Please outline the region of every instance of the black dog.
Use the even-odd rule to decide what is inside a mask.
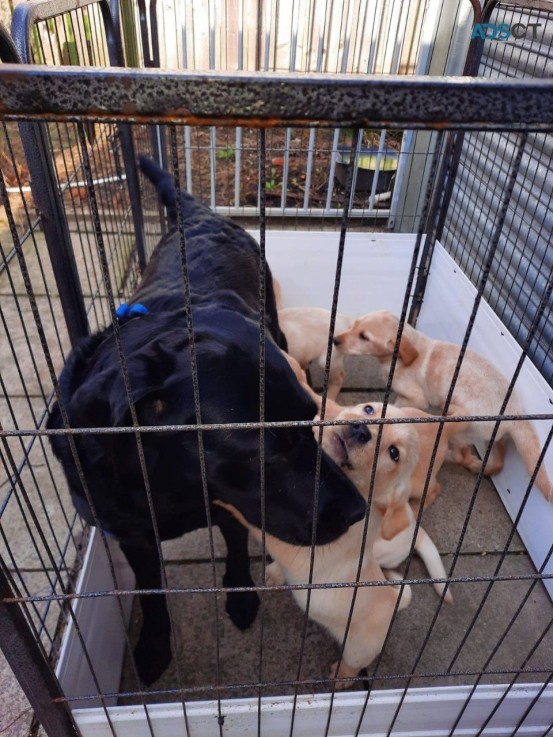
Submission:
[[[139,445],[135,433],[74,435],[74,442],[95,513],[90,508],[67,437],[51,436],[53,448],[64,469],[75,505],[83,518],[117,537],[142,589],[161,588],[161,567],[143,470],[145,466],[159,537],[163,541],[207,525],[198,431],[171,431],[141,433]],[[260,416],[259,379],[259,246],[243,229],[183,194],[180,204],[185,233],[186,252],[192,296],[192,313],[202,423],[257,422]],[[131,309],[120,319],[119,330],[134,408],[140,426],[196,424],[191,350],[186,319],[176,201],[172,177],[144,157],[140,164],[167,207],[173,225],[157,246],[130,305],[141,304],[142,315]],[[317,446],[310,427],[264,430],[265,524],[269,533],[295,545],[310,545],[313,527],[314,480]],[[113,326],[85,339],[73,350],[60,377],[62,403],[71,427],[125,427],[133,424]],[[234,508],[250,522],[261,528],[262,514],[259,430],[204,430],[202,440],[209,502],[219,501]],[[279,327],[270,271],[267,267],[265,405],[266,421],[312,420],[316,406],[300,386],[278,346],[286,346]],[[322,454],[315,538],[320,545],[333,541],[364,515],[365,505],[360,495],[332,461]],[[149,685],[161,674],[171,660],[169,615],[163,595],[142,595],[143,626],[134,657],[142,680]],[[247,531],[224,508],[210,504],[212,522],[220,527],[228,548],[224,586],[252,586],[247,549]],[[226,609],[236,626],[245,629],[256,618],[258,595],[235,592],[228,595]],[[56,403],[47,426],[63,428],[62,413]]]

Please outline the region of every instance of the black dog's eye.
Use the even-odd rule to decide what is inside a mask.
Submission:
[[[368,336],[367,337],[364,333],[360,333],[359,337],[363,340],[368,341],[370,340]]]
[[[365,413],[369,415],[370,415],[374,414],[374,410],[372,406],[370,405],[366,405],[364,408]]]
[[[399,461],[400,457],[400,453],[396,446],[390,446],[388,450],[391,459],[396,463]]]

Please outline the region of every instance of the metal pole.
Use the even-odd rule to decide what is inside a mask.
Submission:
[[[29,169],[34,200],[38,209],[53,271],[59,291],[60,299],[67,326],[70,341],[73,346],[89,332],[88,322],[81,285],[63,203],[60,196],[47,141],[47,135],[44,123],[21,123],[19,127],[21,139]]]
[[[20,605],[14,602],[6,603],[16,598],[6,574],[4,562],[0,558],[0,648],[18,681],[48,737],[77,737],[80,733],[72,717],[68,704],[64,699],[60,685],[33,634]]]

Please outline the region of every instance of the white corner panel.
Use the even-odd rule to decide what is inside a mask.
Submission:
[[[363,693],[337,693],[332,701],[330,694],[300,695],[294,711],[292,697],[263,697],[260,702],[256,699],[222,700],[221,711],[224,718],[223,727],[219,729],[217,701],[187,702],[186,709],[188,731],[185,724],[182,705],[177,703],[147,706],[148,716],[156,737],[221,737],[241,737],[258,734],[258,717],[263,737],[278,737],[289,734],[293,715],[295,737],[315,737],[325,735],[329,712],[333,708],[327,737],[383,737],[387,735],[402,696],[403,690],[374,691],[367,704]],[[481,734],[485,737],[509,737],[520,721],[517,737],[543,735],[549,730],[553,712],[553,686],[544,687],[540,684],[525,684],[507,690],[507,686],[479,686],[472,695],[470,686],[429,689],[409,689],[391,733],[396,737],[448,737],[470,695],[470,699],[455,731],[456,737],[470,737]],[[145,717],[145,706],[112,708],[108,710],[117,737],[151,737],[152,733]],[[102,709],[76,710],[73,715],[83,737],[114,737]],[[487,726],[481,733],[482,722],[496,709]]]
[[[67,698],[97,694],[98,690],[82,644],[81,637],[86,646],[86,654],[89,658],[98,682],[103,693],[115,693],[119,689],[125,646],[125,630],[129,620],[133,596],[121,596],[122,615],[115,595],[76,599],[72,605],[74,614],[79,626],[80,636],[71,618],[62,643],[56,674]],[[130,590],[134,589],[134,576],[115,538],[106,537],[114,568],[117,586],[114,583],[108,557],[100,534],[95,527],[91,534],[76,589],[77,594],[115,590]],[[70,701],[72,707],[93,707],[99,705],[100,699],[82,699]],[[107,699],[106,704],[114,704],[114,699]]]
[[[387,309],[397,312],[401,311],[415,245],[415,236],[408,234],[374,233],[353,233],[347,233],[341,275],[338,312],[357,317],[374,310]],[[331,308],[334,288],[340,233],[334,231],[312,232],[278,231],[267,231],[266,238],[267,259],[273,274],[281,283],[284,307],[310,307]],[[251,232],[258,240],[259,232]]]
[[[433,338],[462,344],[476,294],[475,288],[439,243],[434,252],[424,301],[416,327]],[[523,351],[486,302],[482,299],[468,345],[493,364],[510,380]],[[535,486],[522,515],[517,530],[537,569],[542,566],[553,543],[553,504],[547,502]],[[512,520],[518,515],[530,479],[521,458],[510,442],[503,470],[491,478]],[[553,391],[527,357],[515,386],[527,414],[550,414],[553,410]],[[551,427],[551,420],[533,422],[540,441],[544,443]],[[549,475],[553,479],[553,447],[550,446],[544,462]],[[553,579],[543,581],[553,599]],[[544,574],[553,574],[553,559],[544,568]]]

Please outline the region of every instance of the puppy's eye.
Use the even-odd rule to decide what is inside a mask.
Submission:
[[[368,341],[370,340],[368,336],[363,333],[360,333],[359,335],[360,339],[365,340],[363,341]]]
[[[365,413],[369,415],[370,415],[374,414],[374,410],[372,406],[370,405],[366,405],[364,408]]]
[[[396,446],[390,446],[388,450],[391,459],[396,463],[399,461],[400,457],[400,453]]]

